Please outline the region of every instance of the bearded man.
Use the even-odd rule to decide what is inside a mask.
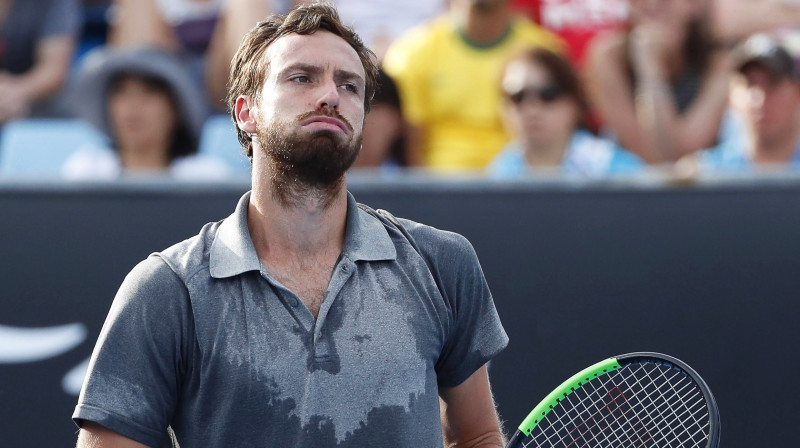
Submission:
[[[359,151],[365,114],[375,89],[376,65],[374,57],[351,30],[341,25],[334,8],[318,4],[297,8],[287,16],[274,16],[256,26],[245,38],[232,63],[229,104],[241,141],[252,161],[252,191],[244,195],[230,218],[204,226],[199,235],[152,255],[134,268],[121,286],[98,341],[73,419],[81,428],[78,447],[125,447],[162,446],[177,442],[182,447],[443,447],[503,447],[503,440],[489,386],[486,363],[508,344],[473,248],[460,236],[358,206],[346,188],[346,171]]]

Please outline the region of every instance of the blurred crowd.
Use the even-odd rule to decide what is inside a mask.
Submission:
[[[647,166],[689,165],[704,170],[747,170],[768,166],[800,165],[800,0],[368,0],[330,0],[382,61],[381,84],[366,120],[362,151],[353,168],[392,172],[411,167],[438,172],[476,172],[498,177],[531,176],[545,168],[560,173],[597,177],[636,172]],[[121,176],[163,174],[185,179],[219,180],[242,173],[234,158],[243,158],[224,104],[230,60],[245,33],[269,13],[286,13],[303,0],[0,0],[0,175],[14,175],[13,152],[59,151],[56,174],[71,179],[113,179]],[[77,144],[41,143],[12,133],[33,129],[33,135],[44,136],[57,122],[89,131]]]

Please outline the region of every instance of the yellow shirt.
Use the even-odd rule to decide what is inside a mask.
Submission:
[[[525,19],[519,18],[512,21],[508,34],[498,43],[489,47],[481,47],[467,42],[453,21],[445,16],[410,31],[395,42],[388,50],[383,62],[384,69],[397,83],[405,117],[412,124],[421,128],[424,132],[423,155],[426,166],[438,169],[482,169],[493,159],[509,140],[500,118],[500,72],[507,58],[526,47],[539,46],[562,52],[564,47],[560,39]]]

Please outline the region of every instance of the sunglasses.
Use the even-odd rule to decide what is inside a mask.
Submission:
[[[562,97],[565,93],[558,85],[549,85],[539,88],[531,86],[525,87],[513,93],[505,92],[513,104],[517,105],[536,99],[542,103],[547,104],[551,103]]]

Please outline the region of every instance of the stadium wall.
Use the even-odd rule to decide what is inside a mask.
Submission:
[[[511,343],[508,349],[491,363],[490,372],[499,409],[510,433],[537,401],[572,373],[605,357],[632,351],[658,351],[680,358],[694,367],[708,381],[721,410],[723,442],[726,447],[793,446],[800,391],[792,379],[800,369],[800,356],[793,344],[800,340],[800,179],[761,182],[713,182],[690,186],[602,183],[433,181],[415,180],[388,183],[355,179],[350,188],[360,202],[467,236],[476,248]],[[1,447],[74,446],[76,430],[70,419],[82,373],[115,292],[126,273],[145,256],[195,234],[203,224],[230,215],[246,183],[208,185],[134,182],[86,184],[0,182],[0,395]]]

